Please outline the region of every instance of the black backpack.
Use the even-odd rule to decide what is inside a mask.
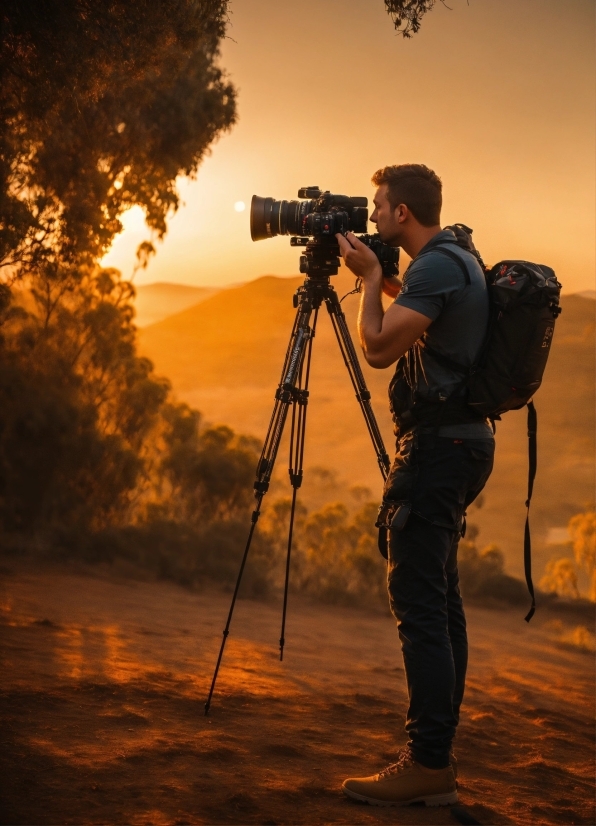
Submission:
[[[476,256],[485,276],[490,304],[489,321],[486,338],[477,361],[472,367],[465,367],[426,346],[425,351],[434,359],[462,375],[462,383],[466,388],[465,400],[469,409],[494,422],[504,413],[527,405],[529,462],[527,509],[524,537],[524,566],[527,585],[532,599],[531,609],[525,618],[528,622],[535,612],[535,597],[531,574],[531,547],[529,523],[529,511],[537,465],[537,415],[532,399],[541,384],[552,341],[556,319],[561,311],[559,304],[561,286],[551,268],[525,261],[505,260],[487,269],[472,241],[472,230],[461,223],[446,227],[454,233],[456,245]],[[459,264],[468,284],[471,279],[461,256],[439,243],[431,250],[443,253]]]

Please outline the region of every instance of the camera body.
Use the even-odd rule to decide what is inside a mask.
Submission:
[[[339,266],[339,250],[335,235],[349,232],[364,233],[359,239],[375,252],[381,264],[384,277],[391,277],[398,274],[399,249],[383,243],[379,236],[366,234],[368,219],[368,198],[332,194],[329,190],[324,192],[318,187],[305,187],[298,190],[298,200],[287,201],[253,195],[250,218],[251,239],[255,241],[282,235],[291,235],[291,246],[304,246],[307,250],[300,260],[300,271],[311,276],[326,276],[336,274]]]

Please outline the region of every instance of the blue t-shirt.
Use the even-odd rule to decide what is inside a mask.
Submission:
[[[430,318],[431,323],[420,339],[429,347],[465,367],[471,366],[477,359],[486,335],[489,313],[489,303],[484,274],[476,258],[456,244],[454,234],[449,230],[443,230],[433,237],[412,262],[404,275],[402,288],[394,303],[410,308]],[[414,379],[416,392],[423,398],[448,398],[462,381],[462,374],[438,362],[417,342],[406,357],[411,360],[408,372]],[[439,435],[460,438],[493,438],[492,429],[486,421],[440,426]],[[466,267],[470,281],[468,285],[459,264],[443,253],[432,249],[439,243],[460,258]]]

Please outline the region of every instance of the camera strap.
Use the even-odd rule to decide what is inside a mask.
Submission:
[[[358,276],[356,279],[354,289],[345,294],[340,300],[340,305],[344,299],[353,294],[358,294],[361,292],[362,284],[362,278]]]

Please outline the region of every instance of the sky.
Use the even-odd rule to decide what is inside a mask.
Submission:
[[[158,282],[221,286],[251,280],[264,274],[297,275],[299,253],[284,236],[252,243],[249,228],[249,210],[252,194],[295,200],[299,187],[314,185],[342,194],[374,197],[371,174],[389,163],[425,163],[443,178],[443,225],[461,221],[474,229],[474,241],[487,263],[518,258],[553,266],[566,293],[595,288],[595,8],[591,0],[449,0],[450,9],[440,2],[423,19],[420,32],[408,40],[396,34],[382,0],[231,0],[228,35],[222,46],[221,64],[238,90],[238,123],[215,143],[193,181],[179,180],[182,205],[169,222],[169,232],[146,270],[135,273],[136,285]],[[135,208],[123,217],[124,229],[102,262],[119,268],[127,279],[132,275],[136,246],[149,235],[141,208]],[[244,212],[234,209],[238,201],[246,205]]]

